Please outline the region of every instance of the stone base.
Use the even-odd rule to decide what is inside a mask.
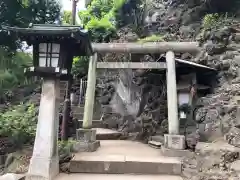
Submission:
[[[75,145],[74,143],[73,150],[76,152],[93,152],[97,150],[100,146],[100,141],[88,142],[81,141],[77,142]]]
[[[96,129],[87,129],[79,128],[81,129],[77,129],[76,136],[78,142],[75,144],[73,148],[75,152],[93,152],[97,150],[100,145],[100,141],[97,141],[96,138]]]
[[[185,140],[185,136],[183,135],[179,135],[165,134],[164,137],[164,144],[165,148],[172,149],[182,150],[186,148]]]
[[[164,147],[161,147],[162,155],[169,157],[192,157],[194,156],[194,152],[192,152],[188,150],[173,149],[169,149]]]
[[[77,129],[76,132],[76,137],[77,141],[86,142],[95,142],[96,140],[96,129],[87,129],[79,128],[81,129]]]
[[[25,179],[28,180],[53,180],[59,173],[59,161],[58,157],[55,157],[51,159],[48,159],[43,157],[39,157],[33,156],[31,159],[28,172]]]

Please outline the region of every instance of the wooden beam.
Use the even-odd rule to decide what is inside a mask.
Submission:
[[[200,52],[201,48],[200,48],[198,43],[196,42],[150,42],[148,43],[92,43],[92,47],[94,52],[103,53],[135,53],[139,54],[156,53],[164,53],[169,51],[173,51],[176,53],[186,53],[186,52],[195,54],[199,52]]]
[[[98,62],[97,64],[97,68],[100,69],[166,69],[166,63],[164,62]]]

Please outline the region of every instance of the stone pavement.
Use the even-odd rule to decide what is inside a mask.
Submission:
[[[124,174],[59,174],[56,179],[57,180],[97,180],[95,179],[100,180],[183,180],[181,177],[177,176],[159,175],[142,175]]]
[[[93,173],[116,174],[149,174],[180,175],[182,168],[182,163],[179,158],[171,157],[165,157],[161,155],[161,150],[152,148],[145,144],[139,143],[141,142],[122,140],[101,140],[101,147],[97,151],[93,152],[85,152],[77,153],[70,163],[70,172],[75,173]]]

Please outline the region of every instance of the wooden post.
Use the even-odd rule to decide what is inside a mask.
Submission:
[[[93,111],[95,98],[95,94],[96,76],[97,56],[97,53],[95,53],[94,56],[91,57],[89,63],[88,73],[87,86],[86,94],[85,98],[84,115],[82,128],[87,129],[91,128],[92,126]]]
[[[174,135],[178,135],[179,133],[179,126],[178,111],[177,94],[176,77],[175,58],[174,52],[170,51],[169,50],[166,54],[167,72],[167,76],[166,74],[167,80],[167,94],[168,112],[168,126],[169,134]]]

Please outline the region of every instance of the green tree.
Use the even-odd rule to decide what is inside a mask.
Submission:
[[[43,24],[46,23],[52,23],[59,18],[60,12],[60,5],[57,0],[1,0],[0,5],[0,68],[0,99],[2,99],[6,92],[10,91],[15,88],[26,83],[26,78],[24,75],[24,67],[26,67],[32,59],[30,56],[25,53],[16,51],[22,47],[22,43],[15,37],[11,33],[11,35],[1,29],[3,25],[23,27],[27,27],[31,23]]]
[[[64,11],[63,20],[63,24],[68,24],[68,25],[72,24],[72,12],[70,11]]]
[[[29,23],[52,23],[59,17],[60,9],[60,5],[57,0],[40,0],[2,0],[0,3],[0,46],[4,46],[5,49],[17,50],[16,49],[21,46],[14,36],[9,36],[8,33],[1,30],[1,26],[4,25],[14,26],[25,27],[29,25]]]
[[[116,20],[115,16],[118,10],[122,7],[126,0],[92,0],[90,4],[87,8],[87,10],[80,11],[79,13],[79,17],[84,27],[90,31],[92,40],[96,42],[108,42],[112,36],[115,36],[116,30]]]

